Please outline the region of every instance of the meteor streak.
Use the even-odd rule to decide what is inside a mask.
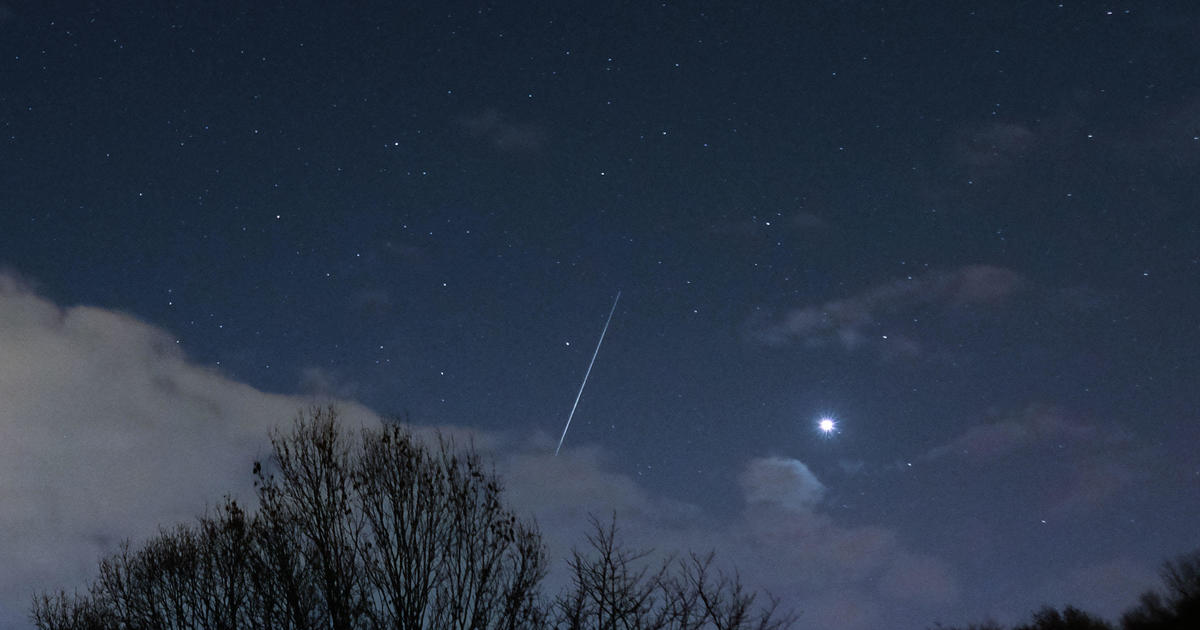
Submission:
[[[561,448],[572,419],[589,376],[610,323],[621,294],[622,292],[618,291],[594,352],[585,374],[573,405],[558,444],[555,451],[555,456],[557,456]]]

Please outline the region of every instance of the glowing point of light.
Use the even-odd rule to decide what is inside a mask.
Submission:
[[[818,428],[824,433],[828,434],[833,432],[836,428],[836,422],[831,418],[826,417],[820,419],[818,423]]]

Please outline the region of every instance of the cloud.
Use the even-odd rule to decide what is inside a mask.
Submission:
[[[1016,164],[1028,158],[1038,147],[1040,139],[1037,134],[1026,125],[1012,122],[989,122],[960,132],[952,145],[953,159],[967,168],[969,178],[978,179],[998,175],[1008,171]]]
[[[897,533],[887,528],[873,525],[845,526],[820,509],[825,488],[804,464],[796,460],[776,457],[751,460],[740,477],[747,508],[736,528],[736,535],[752,542],[750,548],[769,557],[773,565],[784,568],[785,581],[808,588],[823,589],[830,584],[867,586],[876,583],[885,576],[923,575],[943,586],[937,590],[946,593],[953,592],[953,580],[946,565],[903,548]],[[887,595],[908,600],[911,593],[889,585]]]
[[[958,588],[945,563],[929,556],[917,555],[901,551],[880,578],[880,591],[896,599],[936,604],[944,603],[957,597]]]
[[[508,121],[503,114],[494,109],[489,109],[477,115],[460,119],[460,125],[470,136],[483,139],[498,150],[505,152],[534,152],[541,149],[547,141],[547,134],[544,128],[538,125],[527,123],[516,123]]]
[[[660,558],[677,552],[717,550],[717,559],[726,569],[736,567],[748,586],[766,589],[783,599],[785,607],[801,610],[803,623],[815,627],[834,627],[848,630],[877,627],[902,611],[909,611],[914,624],[934,617],[933,608],[956,600],[958,588],[954,573],[948,564],[906,546],[896,531],[875,525],[844,525],[821,509],[826,488],[803,462],[782,456],[748,460],[737,477],[744,502],[741,512],[726,521],[700,507],[653,495],[627,475],[612,471],[607,457],[598,447],[566,448],[559,457],[553,457],[553,440],[532,440],[493,454],[506,483],[506,495],[516,508],[535,514],[547,542],[553,569],[560,571],[566,552],[586,534],[589,514],[605,520],[615,512],[623,543],[633,549],[656,549]],[[551,573],[551,585],[563,576]]]
[[[1137,487],[1148,476],[1130,457],[1114,457],[1102,455],[1083,458],[1079,461],[1071,463],[1064,482],[1059,486],[1051,498],[1052,514],[1061,515],[1087,510],[1106,503],[1115,498],[1123,496],[1127,491]]]
[[[125,537],[140,538],[154,533],[158,526],[189,520],[228,491],[248,495],[251,463],[265,451],[268,429],[292,417],[311,400],[264,393],[189,362],[168,333],[127,315],[93,307],[61,308],[39,296],[11,274],[0,274],[0,461],[0,619],[0,623],[21,618],[34,590],[77,587],[93,575],[97,560]],[[348,403],[342,407],[349,422],[374,422],[373,413]]]
[[[740,479],[747,503],[763,503],[789,510],[807,510],[819,502],[824,494],[825,488],[805,465],[797,460],[777,457],[752,460],[742,474]]]
[[[352,382],[345,380],[335,371],[317,366],[304,367],[300,372],[299,389],[321,399],[352,399],[358,392],[358,386]]]
[[[906,610],[913,611],[913,620],[932,618],[927,607],[947,604],[957,599],[958,587],[952,569],[945,562],[907,547],[895,530],[875,525],[844,525],[820,508],[825,488],[800,460],[775,457],[751,460],[739,478],[747,506],[740,520],[731,527],[729,537],[743,542],[737,558],[742,566],[768,567],[759,578],[772,592],[805,609],[804,622],[815,627],[861,628],[881,627],[888,618],[894,621]]]
[[[1038,404],[1031,404],[1017,414],[973,425],[947,442],[930,449],[926,455],[926,459],[936,459],[951,456],[963,457],[979,462],[987,462],[999,460],[1018,450],[1041,445],[1059,445],[1069,442],[1075,445],[1127,442],[1130,436],[1118,427],[1109,427],[1103,430],[1099,427],[1071,417],[1058,407]]]
[[[534,517],[542,533],[551,567],[546,586],[549,592],[555,592],[565,584],[565,561],[573,547],[584,545],[592,517],[606,523],[611,516],[616,517],[622,543],[633,549],[653,549],[659,558],[690,549],[705,550],[720,546],[722,541],[707,515],[697,506],[650,494],[631,477],[612,470],[607,456],[595,446],[565,447],[559,456],[554,456],[554,441],[535,436],[529,440],[512,442],[487,453],[495,462],[504,482],[506,502],[522,515]]]
[[[891,358],[918,356],[921,352],[921,345],[914,332],[907,332],[913,313],[934,307],[942,311],[967,306],[1000,304],[1020,290],[1025,282],[1016,272],[1003,268],[985,265],[971,265],[948,271],[933,271],[875,286],[851,297],[793,310],[780,317],[760,319],[750,323],[751,337],[769,345],[783,345],[795,341],[816,347],[838,344],[850,352],[867,347],[876,348],[883,356]]]
[[[1136,595],[1152,589],[1158,589],[1160,582],[1155,568],[1128,557],[1119,556],[1072,569],[1063,576],[1048,581],[1039,591],[1052,601],[1073,602],[1095,602],[1087,609],[1106,618],[1116,618],[1136,601]]]
[[[1100,246],[1104,256],[1103,242],[1092,242],[1113,230],[1134,229],[1155,216],[1172,217],[1187,212],[1180,200],[1194,197],[1193,174],[1200,165],[1200,157],[1194,149],[1200,133],[1200,93],[1185,91],[1129,110],[1125,116],[1112,117],[1110,96],[1094,89],[1079,87],[1065,91],[1058,105],[1032,121],[998,121],[994,114],[967,121],[943,138],[945,158],[925,195],[946,219],[975,223],[985,216],[998,225],[1020,225],[1037,216],[1043,231],[1072,234],[1075,243]],[[1076,230],[1061,206],[1066,195],[1077,199],[1082,196],[1140,208],[1127,222],[1115,217],[1108,230]],[[1183,37],[1182,30],[1196,30],[1198,21],[1161,29],[1168,38]],[[1099,169],[1112,175],[1099,181],[1087,176]]]
[[[1131,435],[1118,425],[1099,425],[1073,417],[1058,407],[1032,403],[1020,412],[973,425],[946,442],[930,449],[923,458],[927,461],[949,459],[986,466],[999,465],[1010,466],[1026,457],[1037,458],[1036,467],[1046,471],[1046,477],[1056,481],[1029,490],[1039,492],[1045,509],[1051,514],[1060,515],[1094,508],[1122,495],[1127,490],[1136,486],[1145,477],[1139,460],[1146,455],[1138,449]]]
[[[978,460],[993,460],[1001,458],[1013,450],[1032,442],[1034,435],[1033,430],[1024,423],[1010,420],[974,426],[950,442],[931,449],[928,454],[928,458],[938,458],[953,454]]]

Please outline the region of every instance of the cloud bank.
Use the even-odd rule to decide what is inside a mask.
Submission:
[[[294,416],[310,400],[264,393],[189,362],[168,333],[120,312],[82,306],[61,308],[37,295],[13,275],[0,274],[0,532],[0,627],[24,618],[33,591],[75,587],[94,574],[97,560],[126,537],[138,538],[153,534],[158,526],[189,520],[227,493],[248,497],[252,462],[265,453],[268,429]],[[353,422],[373,422],[373,414],[351,403],[344,409]]]

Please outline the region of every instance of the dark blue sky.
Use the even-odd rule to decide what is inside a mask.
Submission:
[[[1200,11],[1186,3],[1005,2],[908,4],[826,0],[805,3],[427,4],[220,3],[167,9],[12,3],[0,9],[0,265],[13,284],[0,298],[121,312],[165,332],[191,364],[262,391],[293,396],[332,395],[427,425],[457,425],[551,452],[616,291],[624,291],[563,450],[596,453],[599,470],[654,499],[699,509],[704,526],[741,537],[730,557],[811,612],[808,622],[856,629],[1022,615],[1040,603],[1071,603],[1110,615],[1133,603],[1162,559],[1200,546],[1197,360],[1200,258]],[[788,531],[822,531],[787,543],[855,546],[853,557],[773,565],[759,525],[777,518]],[[939,597],[899,592],[872,560],[875,549],[889,567],[915,559]],[[844,584],[863,600],[861,616],[816,604],[823,580]],[[793,504],[761,471],[774,465],[820,498]],[[35,419],[12,409],[0,431],[29,433]],[[839,418],[839,433],[825,439],[813,427],[823,413]],[[756,509],[800,510],[804,525]]]

